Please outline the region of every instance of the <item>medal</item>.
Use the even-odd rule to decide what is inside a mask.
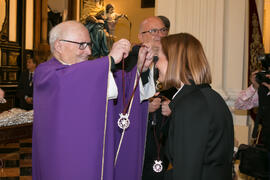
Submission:
[[[128,101],[126,105],[125,94],[126,94],[125,91],[124,66],[124,61],[122,61],[122,73],[123,91],[123,104],[124,108],[122,112],[122,113],[118,114],[120,115],[120,117],[117,122],[119,128],[123,130],[122,131],[121,137],[119,143],[114,161],[114,165],[116,165],[118,156],[119,154],[123,139],[124,138],[125,130],[129,127],[130,123],[129,116],[133,101],[135,93],[136,88],[137,89],[142,72],[146,59],[145,59],[141,68],[139,76],[138,77],[136,72],[136,74],[134,83],[134,87],[129,100]]]
[[[162,163],[162,161],[160,160],[155,160],[154,163],[153,168],[154,172],[158,172],[157,173],[161,172],[163,168]]]
[[[161,138],[163,133],[161,132],[160,131],[159,138],[156,133],[156,127],[157,129],[156,123],[155,124],[154,126],[153,124],[153,134],[154,136],[157,149],[157,160],[154,161],[153,170],[154,172],[159,173],[163,170],[162,160],[161,160],[160,156],[161,142]],[[156,122],[156,115],[155,117],[156,113],[155,115],[156,112],[152,114],[153,119],[152,123],[153,122]],[[166,119],[165,115],[164,117],[163,115],[163,119],[162,121],[161,126],[162,128]]]
[[[162,83],[157,80],[156,82],[156,86],[155,87],[157,91],[161,91],[163,87]]]
[[[118,120],[118,124],[119,128],[123,129],[124,130],[128,128],[130,124],[130,120],[128,118],[129,114],[127,113],[123,115],[122,113],[118,114],[120,115],[120,118]]]

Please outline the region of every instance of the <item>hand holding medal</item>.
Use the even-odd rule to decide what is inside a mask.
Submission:
[[[129,100],[127,104],[125,104],[125,97],[123,97],[124,108],[123,112],[119,114],[120,116],[117,123],[118,123],[119,128],[123,129],[124,130],[128,128],[130,124],[129,115],[129,114],[128,110],[130,109],[134,95],[136,89],[138,85],[140,77],[142,73],[143,72],[147,70],[152,62],[154,53],[153,52],[149,46],[143,45],[142,45],[139,51],[138,58],[137,66],[139,70],[140,73],[136,80],[136,82],[133,91]],[[123,87],[123,91],[125,91],[124,85],[125,87],[124,69],[122,69],[123,73],[122,74]],[[122,67],[124,68],[124,61],[122,61],[123,65]],[[125,94],[125,92],[122,93]]]
[[[131,47],[131,45],[129,41],[125,39],[122,39],[114,43],[111,51],[108,56],[109,56],[113,57],[115,64],[117,64],[123,60],[121,59],[125,59],[128,55]]]
[[[141,70],[141,72],[144,72],[148,69],[151,64],[152,63],[155,52],[153,50],[150,45],[144,44],[142,44],[138,54],[138,62],[137,64],[138,70]]]

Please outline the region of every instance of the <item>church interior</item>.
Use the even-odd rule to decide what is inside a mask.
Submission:
[[[20,77],[28,68],[27,59],[34,59],[38,65],[51,57],[48,39],[48,32],[55,25],[63,21],[70,20],[83,21],[89,14],[98,12],[99,8],[104,9],[107,3],[113,4],[117,13],[125,15],[126,18],[120,18],[114,28],[113,34],[108,34],[113,42],[122,38],[128,39],[134,45],[139,43],[138,36],[140,24],[146,17],[162,15],[168,17],[171,23],[170,34],[185,32],[191,33],[201,41],[211,68],[213,79],[212,87],[223,97],[230,109],[233,116],[236,145],[250,143],[253,121],[249,111],[235,109],[234,104],[238,94],[249,86],[249,74],[261,66],[256,59],[256,53],[270,53],[270,0],[188,0],[72,0],[0,0],[0,86],[5,92],[6,103],[0,103],[0,180],[32,180],[31,144],[33,111],[29,110],[21,110],[17,93]],[[13,113],[18,113],[30,111],[27,117],[22,117],[23,122],[18,118],[13,122],[6,122],[8,116]],[[249,178],[238,171],[236,161],[236,170],[239,180]]]

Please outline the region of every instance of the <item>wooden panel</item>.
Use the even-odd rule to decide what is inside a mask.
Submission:
[[[35,9],[34,13],[35,21],[34,19],[35,25],[34,32],[34,59],[36,59],[38,63],[38,64],[47,60],[50,55],[50,48],[48,43],[47,34],[47,23],[48,19],[47,12],[48,14],[47,5],[47,0],[36,0],[34,5]]]
[[[12,72],[11,70],[8,74],[8,77],[9,81],[16,81],[18,79],[17,76],[17,71]]]
[[[2,82],[7,81],[7,72],[3,70],[2,71],[3,75],[0,77],[4,77],[2,79]]]
[[[18,52],[10,52],[9,55],[9,61],[8,65],[11,66],[18,66],[18,56],[21,54]]]
[[[18,78],[17,79],[18,70],[15,69],[1,68],[2,69],[2,73],[3,75],[1,80],[2,84],[8,84],[15,83],[11,81],[15,81],[16,85],[18,83],[16,82]]]
[[[22,139],[31,138],[32,136],[32,123],[27,124],[13,126],[5,127],[0,127],[0,143],[8,143],[16,141]]]
[[[10,19],[9,15],[10,8],[14,8],[11,5],[11,0],[4,0],[6,4],[5,16],[2,24],[2,32],[0,29],[0,84],[0,88],[4,89],[5,93],[5,98],[7,99],[7,103],[3,104],[0,104],[0,112],[15,107],[18,103],[16,97],[16,91],[18,83],[19,76],[21,72],[25,67],[24,65],[26,60],[25,57],[27,54],[25,51],[25,10],[26,10],[25,6],[26,0],[16,0],[17,6],[16,10],[12,12],[16,17],[15,23],[17,24],[12,26],[16,26],[16,42],[9,41],[9,31],[10,23],[9,25]]]
[[[77,10],[77,2],[73,0],[68,0],[68,18],[66,19],[71,20],[76,20]]]
[[[2,56],[1,60],[2,58],[2,63],[0,63],[4,66],[8,65],[7,64],[7,59],[6,52],[4,52],[3,51]]]
[[[12,84],[17,85],[18,83],[18,76],[20,73],[21,68],[20,67],[21,63],[20,61],[21,57],[20,53],[21,49],[20,47],[3,47],[1,50],[1,64],[2,64],[1,68],[1,72],[0,76],[1,84]]]

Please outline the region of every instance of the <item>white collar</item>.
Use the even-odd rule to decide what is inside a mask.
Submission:
[[[69,65],[69,66],[73,64],[69,64],[61,60],[57,59],[61,64],[65,65]]]
[[[182,85],[174,95],[172,98],[173,100],[175,97],[181,90],[184,86],[184,84],[182,84]]]

